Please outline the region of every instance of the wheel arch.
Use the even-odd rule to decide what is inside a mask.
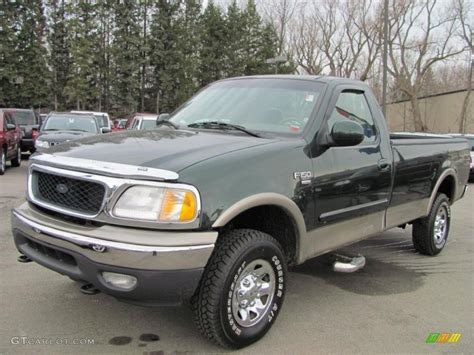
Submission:
[[[279,241],[288,257],[290,264],[296,262],[299,254],[300,242],[301,238],[306,234],[306,227],[302,213],[296,204],[286,196],[275,193],[262,193],[247,197],[237,202],[224,211],[213,224],[212,228],[221,229],[242,221],[242,219],[252,218],[254,224],[262,213],[281,213],[281,217],[286,216],[291,223],[292,240],[282,240],[280,235],[272,235]],[[287,221],[282,218],[275,224],[275,228]],[[263,228],[263,222],[261,231],[271,234]]]
[[[457,189],[458,183],[456,173],[454,169],[451,168],[444,171],[439,177],[435,185],[431,194],[426,213],[428,214],[439,192],[445,193],[451,204],[455,201],[457,194]]]

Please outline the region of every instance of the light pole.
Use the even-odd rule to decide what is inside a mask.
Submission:
[[[384,0],[384,21],[383,32],[384,30],[383,37],[383,76],[382,99],[382,107],[383,113],[386,118],[387,84],[387,60],[388,50],[387,46],[388,38],[388,16],[389,4],[389,0]]]
[[[287,56],[285,55],[280,55],[274,58],[270,58],[265,61],[267,63],[265,64],[275,65],[275,74],[278,74],[278,65],[281,64],[286,63],[287,61]]]

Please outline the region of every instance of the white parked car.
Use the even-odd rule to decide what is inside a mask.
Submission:
[[[99,118],[98,120],[100,128],[101,128],[105,127],[110,129],[112,128],[109,114],[105,112],[85,111],[74,111],[74,110],[70,113],[86,114],[90,115],[91,114]]]
[[[142,116],[135,116],[131,124],[130,129],[135,130],[143,130],[152,129],[156,128],[156,123],[158,116],[159,115],[144,115]]]

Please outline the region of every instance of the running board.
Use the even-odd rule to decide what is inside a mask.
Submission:
[[[346,273],[352,273],[357,271],[363,268],[366,264],[366,260],[364,256],[358,255],[360,256],[351,257],[343,255],[337,254],[332,254],[338,259],[333,264],[333,271],[337,272]]]

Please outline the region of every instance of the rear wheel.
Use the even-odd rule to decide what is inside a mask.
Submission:
[[[420,253],[426,255],[437,255],[442,251],[446,244],[449,232],[450,224],[450,207],[448,198],[444,193],[439,193],[436,198],[427,217],[421,218],[414,222],[413,227],[413,243],[416,250]]]
[[[4,147],[0,148],[0,175],[4,175],[4,174],[6,170],[6,153]]]
[[[18,146],[15,158],[11,160],[11,165],[14,167],[19,167],[21,164],[21,150],[20,146]]]
[[[282,306],[286,284],[286,262],[281,247],[275,239],[265,233],[248,229],[239,229],[231,231],[221,237],[207,266],[192,302],[197,324],[203,335],[222,346],[230,348],[240,348],[250,344],[263,337],[273,324]]]

